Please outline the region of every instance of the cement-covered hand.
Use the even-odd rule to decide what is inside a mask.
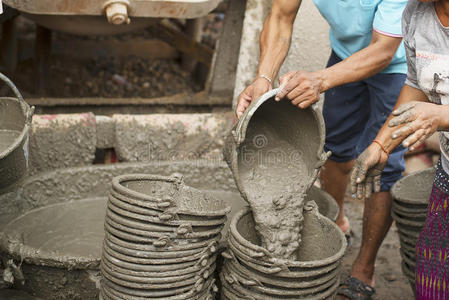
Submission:
[[[280,90],[275,99],[277,101],[284,99],[290,100],[292,104],[302,109],[306,108],[316,102],[320,99],[320,95],[323,90],[323,79],[317,72],[298,71],[294,71],[283,75],[280,79]]]
[[[389,127],[399,127],[392,134],[392,139],[401,139],[403,146],[412,150],[435,132],[437,131],[440,123],[441,116],[441,106],[431,103],[418,101],[414,101],[399,106],[397,109],[392,112],[393,117],[388,124]]]
[[[352,193],[357,194],[357,198],[362,200],[370,197],[374,186],[374,192],[379,192],[381,187],[380,178],[381,180],[381,174],[388,160],[388,156],[377,143],[372,143],[365,151],[360,154],[355,163],[351,176]]]
[[[247,87],[245,89],[240,95],[238,100],[238,104],[236,110],[237,117],[240,118],[251,103],[252,101],[256,100],[261,96],[267,92],[272,89],[272,85],[266,78],[258,77]]]

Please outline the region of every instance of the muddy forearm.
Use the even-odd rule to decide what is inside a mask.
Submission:
[[[376,136],[376,140],[383,145],[383,146],[388,152],[392,152],[407,136],[394,139],[392,137],[392,133],[400,127],[393,128],[388,126],[389,121],[394,117],[391,113],[390,115]],[[428,102],[427,96],[420,90],[407,85],[404,85],[398,98],[398,100],[393,110],[393,111],[401,105],[410,102],[415,101],[419,101]]]

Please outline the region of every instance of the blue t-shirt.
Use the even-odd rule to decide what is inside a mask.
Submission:
[[[370,44],[373,29],[383,34],[398,37],[402,37],[402,31],[401,22],[403,11],[407,4],[408,0],[313,0],[322,15],[330,25],[330,37],[331,47],[341,59],[345,59],[354,53],[366,47]],[[391,63],[382,73],[407,73],[406,57],[403,43],[401,43]]]

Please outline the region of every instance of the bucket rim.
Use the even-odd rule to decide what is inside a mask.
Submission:
[[[297,261],[289,260],[273,257],[271,253],[266,249],[247,240],[241,235],[237,228],[237,224],[241,218],[252,212],[248,206],[241,209],[234,217],[231,221],[230,226],[230,234],[232,234],[236,240],[244,246],[263,253],[267,254],[272,258],[268,259],[273,262],[273,265],[279,264],[284,265],[288,267],[315,267],[324,266],[337,261],[342,258],[346,251],[347,245],[346,239],[343,232],[339,228],[335,223],[328,218],[319,214],[317,210],[315,211],[317,212],[311,211],[311,213],[317,213],[328,224],[335,229],[340,238],[342,242],[342,246],[336,253],[329,257],[319,260],[301,261]]]
[[[401,188],[403,188],[403,184],[408,180],[413,177],[417,176],[421,176],[424,174],[429,173],[433,173],[433,175],[436,171],[436,167],[434,166],[429,168],[428,168],[414,172],[402,178],[396,182],[393,186],[391,190],[391,194],[393,198],[397,201],[409,204],[427,205],[429,200],[429,199],[421,200],[412,199],[408,199],[402,196],[401,193]],[[429,186],[429,189],[431,189],[431,186]]]
[[[2,159],[6,157],[19,147],[21,143],[25,140],[25,135],[29,136],[29,132],[31,128],[31,118],[33,114],[34,110],[34,108],[29,106],[27,103],[16,98],[10,97],[0,97],[0,101],[5,99],[10,100],[17,102],[20,106],[23,114],[25,117],[25,122],[19,136],[15,138],[12,144],[8,146],[8,148],[2,152],[0,152],[0,159]]]

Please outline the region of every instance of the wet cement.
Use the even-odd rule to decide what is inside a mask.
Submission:
[[[7,150],[20,135],[21,133],[20,131],[12,130],[0,130],[0,154]]]
[[[61,257],[78,261],[84,261],[89,260],[95,262],[100,257],[101,251],[101,242],[104,237],[104,231],[103,227],[106,208],[106,198],[94,198],[67,203],[63,203],[54,205],[40,209],[34,210],[16,219],[4,227],[4,234],[8,237],[2,241],[2,247],[8,247],[20,245],[22,258],[27,259],[30,253],[39,253],[39,257],[43,259]]]
[[[252,126],[248,129],[245,141],[240,148],[241,164],[249,164],[250,167],[242,168],[241,179],[245,188],[245,192],[253,213],[256,224],[256,229],[259,233],[262,241],[262,246],[272,253],[275,257],[296,260],[296,251],[300,245],[303,222],[302,214],[307,186],[307,169],[302,157],[296,148],[288,142],[268,123],[262,118],[254,118]]]

